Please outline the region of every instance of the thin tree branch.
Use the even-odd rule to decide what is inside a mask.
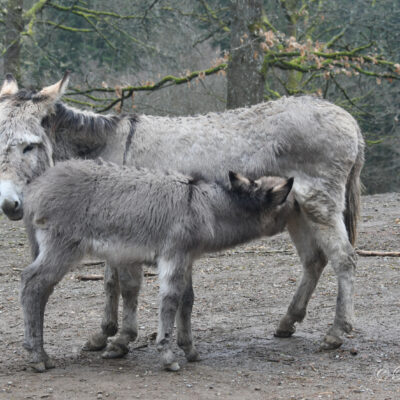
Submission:
[[[143,91],[155,91],[169,86],[187,83],[197,78],[201,79],[207,76],[215,74],[227,69],[227,63],[221,63],[221,64],[206,70],[192,72],[186,75],[187,76],[178,77],[170,75],[163,77],[160,81],[139,86],[128,86],[120,88],[122,95],[117,98],[105,98],[103,101],[108,104],[105,106],[99,105],[74,99],[73,100],[70,96],[82,95],[87,97],[95,92],[104,93],[115,93],[115,88],[102,87],[100,88],[92,88],[85,90],[80,90],[74,89],[66,94],[66,101],[81,105],[88,106],[101,112],[107,111],[124,101],[126,99],[130,98],[134,92]],[[98,98],[91,98],[95,101],[102,101]]]

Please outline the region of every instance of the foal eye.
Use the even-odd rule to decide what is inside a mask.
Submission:
[[[32,145],[27,145],[23,150],[23,152],[24,154],[32,150],[33,150],[34,146]]]

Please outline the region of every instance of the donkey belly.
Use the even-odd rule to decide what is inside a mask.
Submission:
[[[94,239],[90,241],[88,248],[88,252],[93,255],[102,258],[104,258],[116,265],[120,263],[129,263],[154,264],[156,255],[155,249],[153,249],[135,244],[123,243]]]

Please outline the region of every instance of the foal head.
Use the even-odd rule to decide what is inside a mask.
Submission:
[[[288,213],[291,211],[294,203],[293,196],[289,196],[293,186],[294,178],[286,178],[270,176],[263,176],[256,180],[252,180],[234,172],[230,171],[229,178],[231,185],[231,191],[235,198],[235,203],[248,212],[256,215],[262,227],[263,235],[270,236],[282,231],[286,225]]]

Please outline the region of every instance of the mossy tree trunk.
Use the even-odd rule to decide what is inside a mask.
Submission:
[[[264,78],[260,71],[261,70],[259,41],[257,39],[257,27],[261,26],[262,10],[262,0],[235,0],[232,5],[232,10],[233,20],[231,26],[230,55],[230,61],[227,73],[227,108],[234,108],[256,104],[263,100],[264,84]]]
[[[5,18],[5,47],[6,47],[3,60],[4,73],[12,73],[18,80],[21,74],[20,67],[21,36],[21,32],[24,30],[23,11],[23,0],[8,0],[7,5]]]
[[[280,0],[281,7],[282,7],[285,13],[285,16],[288,22],[287,32],[289,37],[291,37],[297,40],[297,25],[299,17],[297,11],[299,3],[299,0]],[[301,82],[303,77],[303,73],[299,71],[293,70],[288,71],[287,83],[286,87],[290,95],[291,94],[295,94],[300,90]]]

